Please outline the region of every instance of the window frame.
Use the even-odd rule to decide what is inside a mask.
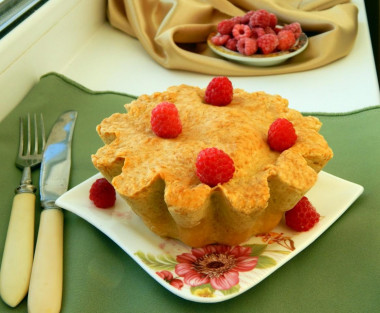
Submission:
[[[45,3],[49,0],[0,0],[0,38],[1,38],[8,33],[34,12]]]

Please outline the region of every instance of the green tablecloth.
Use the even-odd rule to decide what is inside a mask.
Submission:
[[[325,169],[329,173],[365,186],[364,193],[318,240],[255,287],[235,298],[221,303],[209,304],[194,303],[181,299],[163,288],[147,274],[125,253],[113,242],[94,227],[72,213],[65,211],[64,258],[64,283],[62,312],[108,312],[192,312],[261,312],[378,312],[380,305],[380,166],[380,106],[346,114],[316,114],[324,124],[321,131],[333,149],[335,156]],[[75,109],[79,113],[74,135],[70,187],[74,186],[96,173],[89,156],[102,144],[95,131],[96,125],[105,117],[115,112],[124,112],[123,104],[131,101],[135,97],[113,92],[93,92],[55,73],[51,73],[41,78],[22,101],[0,124],[1,177],[0,184],[0,255],[2,255],[14,190],[19,183],[22,173],[14,165],[18,142],[18,118],[28,112],[44,112],[47,131],[61,112],[70,109]],[[0,312],[27,312],[27,302],[26,298],[17,308],[11,309],[0,300]],[[38,228],[40,206],[37,202],[36,232]],[[39,170],[34,170],[33,181],[38,183]]]

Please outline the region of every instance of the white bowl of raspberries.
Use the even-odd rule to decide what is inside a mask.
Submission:
[[[230,60],[249,65],[258,66],[272,66],[282,63],[305,50],[308,44],[308,39],[305,33],[303,33],[301,26],[298,22],[282,25],[278,25],[278,20],[276,15],[263,9],[254,11],[250,11],[243,15],[224,20],[218,23],[217,27],[217,31],[210,34],[207,41],[210,48],[217,54]]]

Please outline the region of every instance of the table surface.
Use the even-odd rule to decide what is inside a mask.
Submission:
[[[378,287],[380,279],[379,261],[380,241],[379,227],[380,223],[378,181],[380,174],[378,163],[380,156],[380,107],[349,114],[322,114],[318,116],[324,124],[321,130],[334,152],[334,157],[324,170],[328,173],[364,186],[364,192],[333,225],[309,246],[257,285],[239,296],[221,303],[205,304],[184,300],[165,289],[149,275],[126,253],[114,242],[95,227],[71,212],[64,211],[64,277],[62,313],[83,312],[116,312],[158,312],[228,312],[245,313],[250,312],[287,313],[302,312],[315,313],[358,312],[375,313],[380,306]],[[95,174],[96,170],[91,163],[90,157],[102,144],[95,130],[96,125],[105,117],[115,112],[125,112],[123,104],[132,100],[128,96],[112,93],[95,93],[79,87],[55,74],[46,76],[34,86],[21,103],[0,124],[0,149],[2,153],[0,171],[5,179],[0,179],[0,204],[0,256],[3,250],[14,188],[18,185],[21,173],[13,164],[17,145],[17,123],[19,116],[31,110],[35,112],[43,111],[47,130],[49,130],[60,112],[70,109],[78,110],[78,117],[73,138],[72,163],[69,187],[73,187]],[[10,309],[0,300],[0,312],[27,312],[27,297],[16,309]],[[41,209],[38,198],[36,208],[36,237]],[[39,168],[33,171],[33,181],[38,185]]]

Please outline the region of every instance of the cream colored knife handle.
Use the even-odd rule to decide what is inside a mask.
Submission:
[[[33,264],[28,297],[28,313],[43,313],[47,312],[51,313],[60,312],[62,299],[63,267],[63,213],[61,209],[44,209],[41,214],[40,223],[37,239],[36,249]]]
[[[0,272],[0,293],[2,298],[9,306],[14,307],[20,303],[27,293],[29,285],[33,259],[34,239],[35,203],[35,193],[20,193],[15,195],[12,206],[11,214],[4,248]]]

